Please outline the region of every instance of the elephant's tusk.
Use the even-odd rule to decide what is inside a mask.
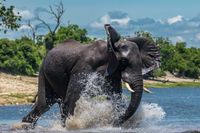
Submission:
[[[148,93],[153,93],[153,92],[144,87],[143,86],[143,90]]]
[[[125,82],[125,85],[128,90],[132,92],[136,92],[134,90],[133,91],[129,84]]]

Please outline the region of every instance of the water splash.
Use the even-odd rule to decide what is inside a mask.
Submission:
[[[151,127],[158,124],[163,118],[164,120],[164,118],[166,114],[165,112],[158,104],[154,103],[146,103],[142,102],[135,114],[128,120],[125,122],[123,126],[126,128],[131,128],[144,127],[148,128],[146,127]]]
[[[96,73],[92,73],[94,74],[87,75],[87,80],[83,80],[79,82],[83,82],[81,83],[86,84],[85,86],[85,90],[82,93],[80,99],[76,102],[76,106],[74,111],[74,115],[69,117],[66,122],[66,125],[67,129],[83,129],[87,128],[98,127],[106,125],[109,123],[111,114],[113,109],[112,102],[110,101],[104,100],[108,97],[107,96],[104,92],[104,87],[108,85],[103,77]]]
[[[59,112],[53,114],[53,117],[47,118],[50,116],[43,117],[45,122],[48,126],[37,126],[32,132],[165,132],[169,131],[168,128],[159,125],[158,123],[165,118],[165,112],[158,104],[154,103],[146,103],[142,102],[135,114],[127,121],[120,127],[117,128],[112,126],[113,121],[118,118],[120,114],[124,113],[127,108],[129,101],[126,99],[131,99],[124,95],[123,94],[122,99],[118,100],[118,95],[114,96],[114,100],[107,100],[108,95],[105,92],[106,87],[109,87],[109,83],[107,83],[103,77],[96,73],[92,73],[94,74],[87,75],[87,79],[83,79],[81,82],[85,85],[85,90],[81,94],[80,99],[76,102],[76,106],[74,111],[74,115],[69,117],[66,121],[66,125],[67,129],[62,127],[60,121],[60,116]]]
[[[112,112],[112,107],[111,103],[104,101],[99,102],[98,100],[94,100],[90,102],[82,98],[77,102],[75,110],[74,115],[69,118],[66,123],[67,123],[67,128],[70,129],[82,129],[95,127],[99,127],[107,125],[109,122],[110,115]]]
[[[122,99],[118,99],[116,94],[116,96],[115,101],[110,100],[106,100],[107,96],[104,92],[105,88],[105,87],[109,87],[109,83],[106,83],[105,79],[99,75],[95,73],[92,74],[87,76],[87,80],[80,81],[85,84],[86,84],[85,89],[82,93],[80,99],[77,101],[74,113],[74,115],[69,117],[66,122],[67,129],[71,130],[78,129],[82,129],[106,127],[112,127],[112,122],[116,119],[118,119],[120,115],[124,113],[127,108],[129,102],[127,101],[127,97],[123,94]],[[152,124],[164,118],[165,114],[165,113],[162,108],[155,104],[142,103],[142,104],[137,111],[135,115],[128,120],[123,126],[125,128],[135,128],[139,126],[137,125],[149,125],[150,122]],[[153,123],[151,122],[154,121]]]

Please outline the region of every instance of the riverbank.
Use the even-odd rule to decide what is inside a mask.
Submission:
[[[25,104],[29,104],[33,101],[35,94],[36,96],[37,88],[37,77],[19,76],[8,74],[0,72],[0,105],[10,105]],[[150,88],[156,88],[175,87],[185,87],[189,86],[200,87],[200,80],[196,80],[187,78],[178,78],[173,76],[168,73],[166,77],[159,78],[152,80],[144,80],[144,83],[145,87]]]
[[[166,72],[166,76],[165,77],[161,77],[154,79],[148,80],[144,80],[145,87],[150,88],[162,88],[177,87],[200,87],[200,79],[196,79],[181,77],[183,78],[177,77],[176,77],[168,72]]]
[[[19,76],[8,74],[0,72],[0,105],[24,104],[28,104],[32,102],[30,101],[33,101],[35,95],[37,90],[37,77]]]

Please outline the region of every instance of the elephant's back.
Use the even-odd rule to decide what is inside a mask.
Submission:
[[[68,40],[64,42],[60,44],[59,44],[54,48],[48,52],[44,61],[44,68],[48,73],[52,73],[56,70],[58,74],[58,70],[60,74],[70,70],[73,66],[74,62],[78,59],[81,53],[85,48],[85,47],[78,42],[74,40]]]
[[[51,49],[47,55],[47,58],[51,57],[52,59],[52,56],[56,56],[56,58],[60,58],[60,59],[64,56],[70,56],[71,58],[72,54],[73,54],[77,53],[81,51],[82,51],[83,47],[82,46],[78,41],[73,40],[69,39],[71,40],[67,40],[62,43],[56,45],[58,46],[54,47],[52,50]]]
[[[78,42],[79,41],[72,40],[68,40],[64,42],[60,44],[59,44],[48,53],[45,60],[45,65],[46,69],[50,71],[50,72],[55,71],[55,68],[57,69],[56,71],[59,71],[60,69],[60,73],[66,72],[67,71],[71,71],[71,68],[72,70],[74,64],[79,61],[92,60],[93,60],[94,57],[96,61],[98,56],[102,57],[102,52],[106,57],[106,51],[107,51],[106,47],[106,43],[103,41],[97,41],[90,44],[85,45]]]
[[[57,44],[57,46],[50,51],[71,51],[76,49],[80,49],[82,46],[80,42],[79,44],[79,42],[75,40],[70,39],[63,42],[64,43]]]

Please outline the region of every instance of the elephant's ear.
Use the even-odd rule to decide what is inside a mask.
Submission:
[[[106,72],[106,75],[110,75],[115,72],[117,68],[119,63],[115,54],[115,49],[116,51],[115,44],[115,43],[119,41],[120,39],[121,38],[119,33],[109,24],[105,24],[104,26],[106,31],[107,36],[107,40],[108,54],[108,64]]]
[[[133,38],[127,38],[128,41],[135,42],[138,46],[139,49],[141,53],[142,63],[142,73],[143,75],[151,71],[160,66],[161,58],[159,50],[155,43],[151,40],[141,37],[135,37]]]
[[[120,40],[121,37],[119,33],[109,24],[105,24],[104,26],[106,31],[107,37],[107,41],[111,41],[110,42],[114,48],[114,43],[115,43]]]

